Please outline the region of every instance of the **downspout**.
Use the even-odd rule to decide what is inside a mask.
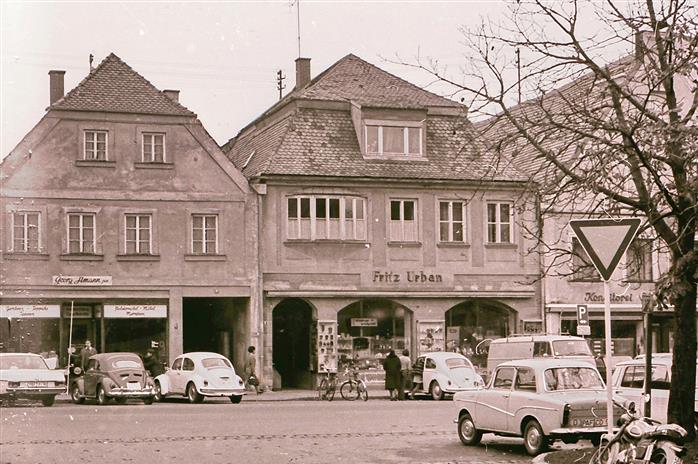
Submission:
[[[256,257],[255,280],[255,291],[256,307],[252,314],[251,326],[256,340],[255,346],[257,347],[256,355],[259,368],[258,372],[261,377],[262,383],[269,385],[273,385],[273,375],[271,375],[272,383],[266,382],[267,378],[265,374],[266,367],[264,363],[266,346],[265,342],[264,319],[263,284],[262,253],[262,238],[263,196],[267,193],[266,184],[251,184],[256,194],[256,238],[255,243]]]
[[[543,327],[543,333],[548,334],[548,324],[546,308],[546,280],[544,275],[545,271],[545,267],[543,255],[544,250],[543,246],[544,242],[544,223],[541,205],[541,196],[537,188],[535,192],[536,208],[536,220],[539,233],[538,248],[538,259],[539,269],[540,289],[541,307]]]

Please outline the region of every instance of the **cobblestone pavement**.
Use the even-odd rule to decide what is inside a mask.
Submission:
[[[393,402],[382,400],[352,403],[343,401],[332,402],[306,401],[257,402],[244,400],[240,405],[208,400],[199,406],[176,401],[148,406],[140,404],[99,406],[60,403],[51,408],[33,407],[0,408],[1,464],[78,462],[82,464],[119,462],[128,463],[197,463],[226,464],[234,462],[267,463],[396,463],[449,464],[459,463],[482,464],[512,464],[532,461],[524,452],[521,440],[489,437],[478,447],[463,447],[457,438],[451,402]]]

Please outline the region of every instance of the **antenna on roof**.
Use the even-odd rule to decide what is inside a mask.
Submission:
[[[289,8],[293,7],[295,4],[297,11],[297,31],[298,37],[297,35],[298,45],[298,56],[300,59],[301,55],[301,44],[300,21],[300,0],[291,0],[289,3]]]
[[[91,52],[89,55],[89,64],[90,72],[92,72],[94,68],[93,67],[94,56]]]
[[[517,46],[516,51],[517,72],[517,76],[518,98],[518,102],[520,105],[521,101],[521,65],[520,54],[520,50]]]
[[[282,70],[278,70],[277,73],[277,88],[279,92],[279,98],[281,101],[282,97],[282,92],[286,87],[286,86],[283,82],[286,78],[285,74],[284,76]]]

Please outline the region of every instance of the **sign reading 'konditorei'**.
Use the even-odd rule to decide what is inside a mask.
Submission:
[[[58,286],[112,286],[112,276],[67,276],[59,275],[57,276],[53,276],[52,281],[53,285]]]

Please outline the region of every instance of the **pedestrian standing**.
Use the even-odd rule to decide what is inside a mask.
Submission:
[[[412,388],[409,393],[409,397],[414,400],[416,391],[422,387],[423,379],[423,374],[425,358],[423,357],[418,357],[413,366],[411,371],[412,375],[412,381],[413,383]]]
[[[86,340],[83,347],[80,352],[80,362],[81,360],[80,368],[84,371],[87,365],[89,358],[97,353],[96,349],[92,347],[90,340]]]
[[[249,346],[247,351],[248,351],[244,366],[243,373],[244,371],[247,386],[254,387],[256,394],[262,393],[260,387],[258,378],[256,374],[256,367],[255,346]]]
[[[404,349],[399,357],[401,365],[401,378],[400,387],[398,391],[398,400],[405,400],[405,392],[410,391],[412,384],[410,373],[411,360],[409,356],[409,350]]]
[[[391,350],[383,362],[383,367],[385,371],[385,388],[390,392],[390,401],[397,401],[398,397],[398,389],[400,388],[401,374],[401,362],[394,350]]]

